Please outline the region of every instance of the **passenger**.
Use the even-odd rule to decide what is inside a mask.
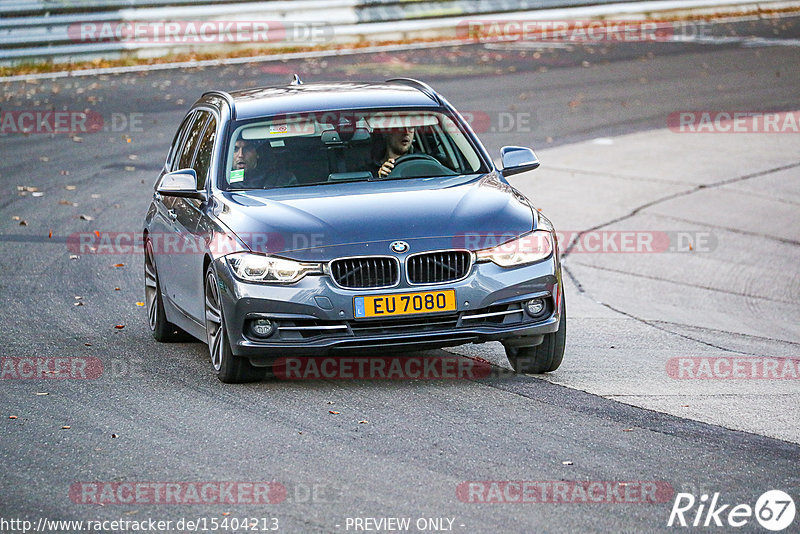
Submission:
[[[262,158],[259,143],[253,140],[239,139],[234,146],[233,162],[232,171],[244,171],[240,174],[231,173],[230,183],[232,188],[243,189],[264,189],[290,186],[298,183],[295,175],[285,169],[277,168],[274,161],[266,163],[266,158]]]

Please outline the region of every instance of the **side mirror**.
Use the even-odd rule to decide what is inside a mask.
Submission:
[[[533,170],[539,167],[540,163],[533,150],[529,148],[512,146],[506,146],[501,149],[501,161],[503,166],[502,175],[506,177],[524,172]]]
[[[197,189],[197,178],[195,170],[190,168],[179,170],[165,174],[160,181],[157,188],[157,192],[165,196],[169,196],[198,199],[202,201],[206,201],[206,192]]]

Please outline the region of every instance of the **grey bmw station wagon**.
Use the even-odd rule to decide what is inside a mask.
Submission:
[[[562,361],[566,334],[566,316],[558,248],[552,224],[505,178],[540,166],[532,149],[506,146],[501,151],[502,169],[498,169],[463,117],[428,85],[412,79],[395,79],[380,83],[303,83],[296,77],[289,85],[232,92],[207,91],[191,108],[178,129],[161,172],[144,223],[146,303],[150,327],[157,341],[172,341],[187,333],[208,343],[213,368],[222,382],[249,382],[270,375],[278,358],[327,356],[358,350],[367,355],[494,341],[501,341],[512,366],[518,372],[541,373],[556,370]]]

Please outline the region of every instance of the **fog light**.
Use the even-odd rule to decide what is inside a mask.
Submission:
[[[274,333],[276,327],[274,322],[267,319],[258,319],[251,321],[251,330],[256,337],[266,338],[270,336]]]
[[[528,314],[533,317],[540,316],[545,310],[545,301],[541,298],[536,298],[528,301],[525,305],[525,309]]]

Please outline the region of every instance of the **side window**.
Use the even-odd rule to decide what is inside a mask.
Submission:
[[[196,113],[190,113],[185,118],[178,129],[173,140],[165,165],[168,172],[176,170],[176,166],[177,160],[176,156],[180,147],[180,143],[186,132],[189,128]]]
[[[186,136],[180,155],[178,169],[190,168],[192,164],[193,156],[203,130],[203,128],[210,114],[208,111],[198,111],[193,119],[192,124]]]
[[[193,168],[196,171],[198,180],[198,189],[203,189],[210,173],[210,165],[214,149],[214,142],[216,138],[216,129],[217,123],[216,118],[212,116],[210,121],[203,134],[194,163]]]

